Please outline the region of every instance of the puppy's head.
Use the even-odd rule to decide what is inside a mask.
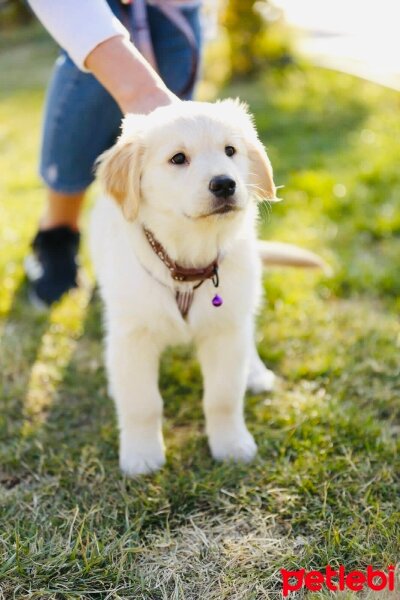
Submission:
[[[114,146],[99,158],[98,175],[107,193],[119,203],[127,220],[133,220],[143,211],[147,218],[152,212],[202,222],[206,219],[223,220],[240,218],[254,195],[274,202],[276,192],[274,184],[271,165],[265,150],[257,135],[253,122],[245,106],[234,100],[225,100],[214,104],[193,102],[186,102],[160,108],[146,116],[129,115],[124,119],[122,135]]]

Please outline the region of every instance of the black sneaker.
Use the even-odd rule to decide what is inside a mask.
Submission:
[[[80,233],[72,230],[67,225],[38,232],[32,243],[33,253],[25,259],[25,271],[30,283],[29,297],[33,304],[40,308],[46,308],[61,298],[68,290],[78,287],[78,269],[77,256],[79,247]]]

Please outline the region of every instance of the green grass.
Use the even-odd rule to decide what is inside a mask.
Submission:
[[[247,421],[259,445],[260,453],[252,466],[219,465],[211,461],[203,432],[200,371],[189,350],[178,349],[165,354],[160,381],[165,401],[165,431],[168,448],[168,465],[157,475],[130,482],[119,475],[117,464],[117,434],[113,406],[107,394],[102,359],[100,302],[86,290],[70,296],[47,315],[37,315],[28,305],[21,267],[41,208],[43,193],[36,171],[43,91],[55,50],[39,30],[29,30],[2,40],[0,47],[0,336],[1,381],[0,386],[0,598],[9,599],[133,599],[252,599],[281,597],[280,568],[322,569],[327,564],[345,564],[347,568],[384,567],[398,560],[400,549],[400,479],[399,442],[400,420],[399,326],[400,256],[399,95],[347,76],[305,67],[277,79],[270,75],[255,83],[228,87],[220,93],[248,99],[273,162],[284,200],[261,227],[264,237],[296,242],[319,252],[335,267],[332,279],[305,271],[277,270],[265,275],[266,304],[259,317],[258,336],[261,355],[281,378],[276,393],[247,398]]]

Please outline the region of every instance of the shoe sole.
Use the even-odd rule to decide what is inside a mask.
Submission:
[[[34,282],[38,279],[43,275],[43,270],[40,264],[32,253],[25,258],[24,263],[24,270],[27,277],[30,282]]]
[[[31,305],[37,312],[44,313],[49,311],[51,307],[51,305],[49,305],[39,298],[33,289],[29,289],[28,294],[28,300]]]

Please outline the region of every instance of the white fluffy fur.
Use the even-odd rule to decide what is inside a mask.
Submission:
[[[106,358],[110,389],[116,404],[120,431],[120,465],[123,472],[131,476],[161,468],[165,460],[162,430],[162,399],[158,386],[159,357],[168,345],[194,342],[204,377],[204,406],[207,433],[212,456],[217,459],[251,460],[256,452],[256,445],[244,422],[243,404],[246,387],[259,391],[272,388],[274,376],[259,359],[253,340],[253,320],[261,295],[261,265],[256,241],[254,189],[273,201],[275,194],[270,163],[245,108],[236,102],[229,100],[214,104],[190,102],[158,109],[149,116],[128,116],[124,122],[122,136],[114,147],[100,158],[99,176],[108,194],[96,204],[91,220],[91,251],[105,307],[107,333]],[[203,267],[221,255],[219,272],[220,284],[218,292],[224,299],[224,305],[217,309],[210,304],[215,291],[210,279],[197,289],[186,321],[182,318],[175,300],[176,285],[183,289],[190,284],[174,284],[165,266],[150,247],[143,233],[143,225],[150,229],[174,260],[185,267]],[[205,216],[212,209],[214,198],[208,188],[211,177],[226,174],[236,181],[236,201],[240,210],[221,215]],[[168,161],[178,152],[186,152],[190,164],[174,165]],[[229,158],[223,149],[228,145],[235,146],[236,154]]]

